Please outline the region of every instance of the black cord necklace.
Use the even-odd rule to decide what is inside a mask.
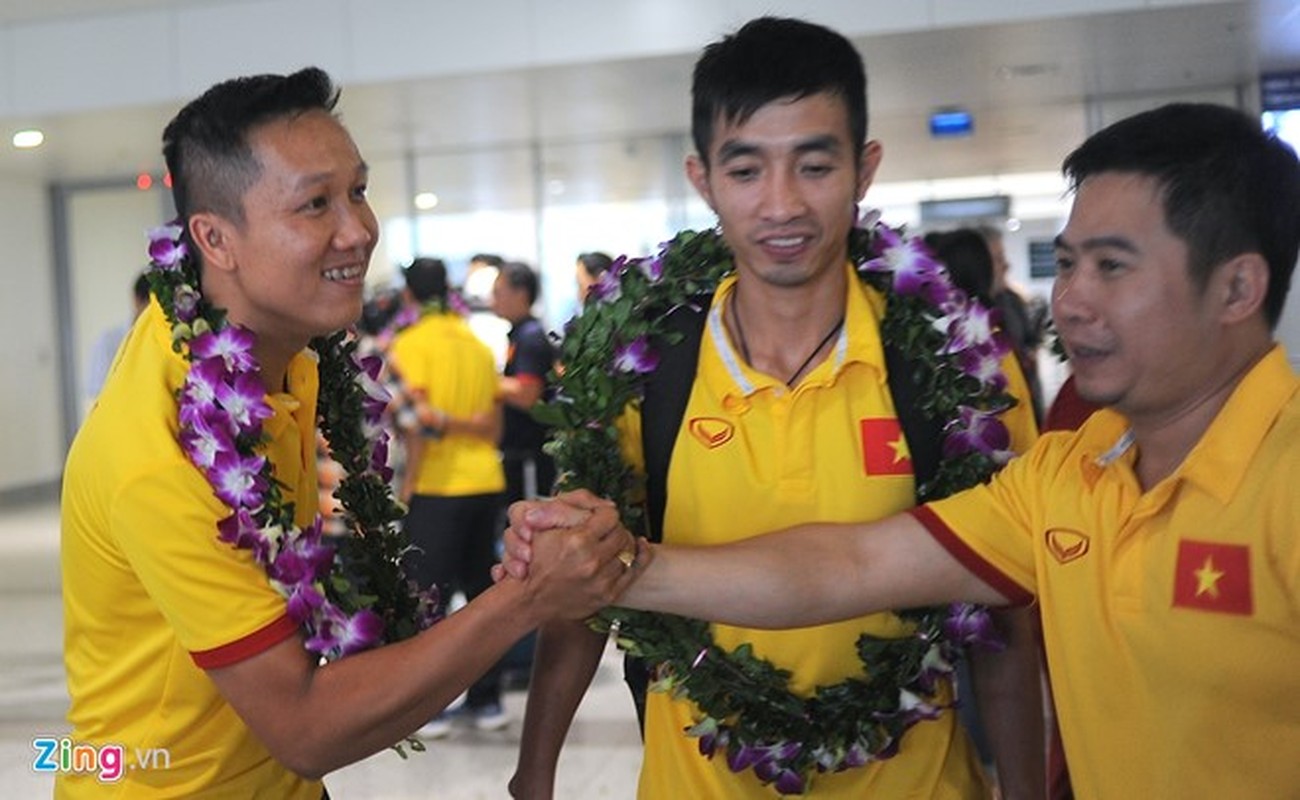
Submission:
[[[838,334],[845,322],[845,317],[843,314],[807,357],[785,382],[788,387],[793,387],[797,378],[799,378],[825,346]],[[742,355],[746,363],[753,366],[739,313],[735,293],[731,297],[731,307],[732,317],[736,330]]]

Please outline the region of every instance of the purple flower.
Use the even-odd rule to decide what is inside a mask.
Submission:
[[[182,228],[180,224],[173,223],[151,229],[147,233],[149,241],[148,250],[150,260],[164,270],[173,270],[181,263],[187,253],[187,247],[181,240]]]
[[[1007,428],[996,415],[963,404],[958,410],[958,417],[945,426],[943,448],[943,458],[948,459],[973,452],[991,455],[1009,449],[1010,437]]]
[[[273,416],[272,408],[264,401],[264,387],[254,372],[244,372],[235,377],[233,384],[222,382],[216,386],[216,396],[228,417],[234,422],[240,434],[256,435],[260,430],[262,421]]]
[[[612,366],[616,372],[643,374],[651,372],[658,366],[659,356],[650,346],[647,337],[641,336],[628,343],[615,348]]]
[[[962,312],[950,314],[937,320],[934,324],[939,331],[946,333],[948,340],[942,352],[948,354],[991,343],[993,339],[993,328],[991,312],[979,303],[968,303]]]
[[[371,470],[378,474],[382,482],[386,484],[390,482],[393,476],[393,469],[388,465],[389,449],[389,442],[387,432],[382,430],[373,441],[370,458],[369,466]]]
[[[846,751],[841,763],[840,769],[861,767],[868,763],[871,759],[870,753],[866,746],[860,741],[855,741]]]
[[[260,474],[266,462],[263,456],[242,456],[234,452],[217,453],[212,466],[205,472],[218,499],[232,508],[246,507],[252,509],[260,508],[264,501],[263,493],[267,488],[265,479]]]
[[[177,318],[183,323],[192,323],[198,316],[199,301],[202,297],[195,288],[188,284],[181,284],[173,291],[173,308]]]
[[[321,519],[317,517],[313,524],[303,529],[298,536],[291,536],[282,541],[282,546],[267,569],[268,575],[274,580],[286,585],[319,580],[327,576],[333,564],[335,552],[332,546],[322,541],[320,534]]]
[[[959,367],[963,373],[998,391],[1005,389],[1007,385],[1007,379],[1001,368],[1003,353],[995,341],[987,345],[968,349],[958,354],[957,358]]]
[[[806,788],[804,777],[799,773],[791,769],[783,767],[773,760],[759,762],[754,768],[754,774],[765,784],[774,783],[778,793],[785,795],[796,795],[803,794]]]
[[[217,524],[217,540],[222,541],[241,550],[252,550],[253,557],[263,566],[270,555],[270,547],[282,532],[279,527],[267,528],[261,527],[247,509],[240,509]]]
[[[252,350],[255,340],[255,335],[244,327],[230,325],[217,332],[207,332],[195,337],[189,343],[191,354],[197,359],[221,358],[229,372],[243,372],[252,370],[257,365]]]
[[[199,407],[187,404],[181,408],[181,428],[178,439],[183,450],[191,462],[206,472],[215,465],[218,457],[223,454],[234,455],[236,451],[233,433],[224,422],[224,417],[212,414],[212,408],[206,414]]]
[[[883,248],[880,255],[865,262],[859,269],[870,272],[887,272],[893,275],[893,290],[900,295],[905,296],[922,294],[930,285],[943,280],[943,268],[920,240],[914,239],[903,240],[897,233],[887,228],[879,228],[877,245]]]
[[[292,585],[287,596],[287,612],[294,621],[300,624],[309,619],[322,605],[326,599],[314,582],[302,581]]]
[[[727,765],[732,772],[739,773],[762,761],[768,760],[766,749],[758,746],[746,744],[738,746],[730,746],[727,751]]]
[[[324,653],[336,653],[340,657],[371,648],[382,641],[383,619],[370,610],[361,610],[349,617],[332,604],[326,603],[321,610],[322,619],[316,634],[307,642],[307,646],[314,651]]]
[[[217,358],[200,360],[192,364],[187,376],[182,392],[183,409],[187,405],[205,414],[214,410],[217,397],[217,387],[225,382],[228,375],[224,360]]]
[[[608,303],[616,301],[621,295],[621,276],[627,265],[627,260],[625,256],[620,256],[591,286],[588,291],[589,296],[597,302]]]
[[[955,603],[950,606],[949,614],[944,623],[944,635],[948,640],[963,645],[977,645],[987,650],[997,652],[1005,649],[1006,644],[993,624],[990,614],[985,607],[966,603]]]
[[[380,357],[372,355],[355,361],[360,370],[356,373],[355,382],[364,392],[363,407],[367,421],[377,422],[387,407],[392,397],[390,393],[380,380],[383,366],[383,362]]]
[[[905,729],[920,721],[938,719],[943,709],[928,702],[920,696],[906,689],[900,689],[899,709],[894,712],[877,714],[878,717],[885,718],[895,717],[900,718]],[[887,750],[881,753],[880,758],[886,758],[890,756],[883,755]]]
[[[639,268],[651,284],[656,284],[662,279],[664,271],[664,264],[662,255],[650,258],[640,259],[637,264]]]

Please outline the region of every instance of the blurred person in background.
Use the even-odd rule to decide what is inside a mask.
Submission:
[[[501,406],[496,400],[496,370],[490,350],[474,335],[461,315],[450,307],[446,264],[437,258],[417,258],[403,272],[410,301],[420,307],[419,319],[395,335],[389,351],[390,365],[408,401],[415,405],[419,425],[403,435],[408,465],[402,496],[410,505],[404,525],[416,550],[408,556],[415,578],[423,587],[436,587],[446,601],[459,591],[470,602],[491,585],[490,571],[497,558],[496,541],[505,483],[496,445],[502,426]],[[471,686],[464,705],[478,728],[497,731],[509,722],[501,701],[501,674],[494,666]],[[421,728],[420,735],[435,739],[451,732],[451,717],[444,712]]]

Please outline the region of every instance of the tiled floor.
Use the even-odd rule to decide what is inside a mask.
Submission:
[[[67,701],[62,669],[56,507],[46,504],[0,510],[0,799],[13,800],[50,797],[52,778],[33,771],[34,737],[63,735],[68,731],[63,717]],[[505,701],[514,719],[505,731],[486,734],[458,725],[449,738],[429,743],[427,751],[404,760],[387,751],[331,775],[326,781],[334,800],[403,800],[408,797],[459,800],[506,797],[504,786],[514,767],[525,693],[509,692]],[[577,799],[633,797],[640,752],[634,714],[621,680],[617,657],[609,652],[576,718],[562,755],[556,797]]]

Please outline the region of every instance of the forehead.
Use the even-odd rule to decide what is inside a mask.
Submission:
[[[249,145],[262,171],[261,182],[297,183],[302,181],[325,180],[330,177],[344,175],[350,178],[358,169],[364,169],[364,164],[350,135],[340,122],[329,113],[322,110],[313,110],[303,113],[274,119],[256,127],[249,133]]]
[[[820,92],[803,97],[788,97],[774,100],[762,106],[743,121],[725,118],[721,110],[715,117],[713,137],[710,147],[711,154],[716,154],[726,147],[739,143],[761,147],[792,147],[807,139],[828,137],[842,144],[850,143],[851,135],[847,105],[839,95],[826,92]]]
[[[1068,244],[1105,236],[1120,236],[1135,240],[1168,238],[1174,236],[1167,225],[1161,188],[1154,178],[1136,173],[1107,172],[1090,176],[1080,184],[1075,194],[1069,217],[1061,238]]]

